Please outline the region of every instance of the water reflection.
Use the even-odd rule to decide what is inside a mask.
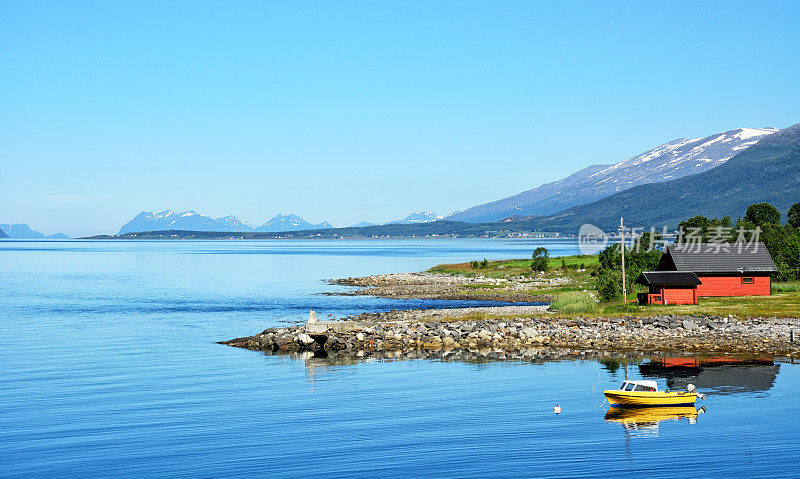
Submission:
[[[637,367],[641,377],[666,381],[667,389],[678,390],[686,389],[689,384],[693,384],[701,391],[709,396],[757,393],[765,393],[773,387],[781,365],[770,358],[757,359],[723,356],[707,358],[655,356],[642,361]],[[606,422],[616,422],[622,425],[628,437],[639,436],[658,436],[660,421],[685,421],[692,425],[697,422],[698,415],[706,412],[705,406],[698,409],[691,407],[668,408],[664,407],[650,408],[610,408],[605,415]],[[608,368],[609,361],[600,360]]]
[[[639,372],[643,377],[659,379],[666,379],[667,386],[671,389],[685,389],[688,384],[694,384],[705,393],[715,395],[724,395],[742,393],[765,392],[773,388],[780,365],[771,359],[742,359],[724,356],[726,357],[703,358],[681,357],[658,357],[652,358],[647,362],[638,366]]]
[[[609,408],[605,415],[605,421],[620,423],[629,436],[648,437],[658,436],[660,421],[686,421],[690,424],[695,424],[699,414],[705,413],[705,407],[697,408],[690,406],[684,407],[658,407],[636,408]]]
[[[491,363],[527,363],[540,364],[561,361],[595,361],[604,360],[614,357],[616,361],[626,361],[636,363],[642,360],[640,355],[631,354],[625,359],[619,359],[623,353],[616,353],[608,351],[566,349],[562,348],[529,348],[512,351],[484,348],[472,350],[416,350],[394,351],[364,350],[351,353],[343,352],[321,352],[277,353],[263,352],[268,356],[288,357],[302,362],[309,380],[326,380],[335,379],[360,364],[377,361],[391,361],[424,360],[467,363],[477,368],[485,367]]]

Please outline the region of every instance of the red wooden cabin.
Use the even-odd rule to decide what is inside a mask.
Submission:
[[[765,246],[759,242],[754,243],[683,243],[667,245],[658,265],[658,271],[670,271],[693,272],[701,282],[696,289],[696,297],[766,295],[771,295],[771,274],[778,272],[773,261]]]
[[[691,272],[675,271],[658,271],[654,272],[644,272],[637,278],[636,283],[648,286],[649,290],[647,293],[637,293],[638,300],[640,305],[661,304],[697,304],[697,289],[701,282],[695,274]]]

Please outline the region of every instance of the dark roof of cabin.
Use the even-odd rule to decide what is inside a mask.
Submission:
[[[658,267],[659,270],[691,271],[697,273],[772,273],[778,271],[769,253],[763,243],[752,243],[691,243],[671,244],[666,246]]]
[[[701,282],[694,272],[687,271],[658,271],[654,272],[642,272],[636,281],[636,283],[648,286],[655,285],[699,285]]]

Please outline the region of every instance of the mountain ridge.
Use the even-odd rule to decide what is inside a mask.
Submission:
[[[143,211],[121,227],[118,234],[161,230],[194,231],[243,232],[256,231],[265,232],[324,228],[333,227],[327,222],[312,224],[294,214],[285,215],[279,214],[257,227],[248,222],[231,215],[214,219],[191,210],[178,213],[172,210],[164,210],[156,213]]]
[[[165,210],[157,212],[142,211],[120,228],[118,235],[129,233],[138,233],[152,231],[186,231],[209,232],[279,232],[313,230],[335,228],[332,224],[327,221],[315,224],[307,221],[298,215],[291,213],[285,215],[280,213],[260,225],[256,226],[233,215],[226,216],[214,219],[191,210],[176,212],[172,210]],[[443,216],[431,211],[413,212],[401,220],[390,221],[382,224],[414,224],[443,220]],[[376,223],[361,221],[352,227],[363,227],[376,226]]]
[[[800,201],[800,122],[762,139],[715,168],[699,173],[664,182],[639,185],[591,203],[573,207],[552,215],[536,217],[518,223],[530,229],[543,229],[575,233],[582,224],[590,223],[608,231],[614,231],[621,216],[636,226],[675,227],[682,220],[698,215],[716,217],[744,215],[747,206],[761,202],[769,202],[785,215],[791,205]]]
[[[554,214],[572,207],[590,203],[641,184],[656,183],[707,171],[722,164],[740,152],[780,130],[771,127],[761,128],[741,128],[717,133],[701,138],[681,138],[668,142],[612,165],[592,165],[561,179],[518,194],[473,207],[446,218],[453,221],[484,222],[499,221],[514,215],[527,216],[544,216]]]

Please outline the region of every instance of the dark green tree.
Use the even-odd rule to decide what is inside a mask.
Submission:
[[[763,242],[768,251],[775,261],[780,260],[783,254],[784,248],[788,237],[786,228],[777,224],[772,223],[768,223],[760,227],[762,228],[759,235],[759,241]]]
[[[707,242],[712,237],[717,237],[717,231],[721,228],[725,231],[730,231],[730,241],[733,241],[734,237],[733,225],[730,217],[726,216],[722,218],[707,218],[701,215],[699,215],[679,223],[679,228],[683,231],[684,235],[694,234],[699,236],[703,242]],[[680,239],[685,241],[685,238]]]
[[[749,222],[757,226],[762,227],[767,224],[780,224],[780,219],[781,215],[775,206],[765,202],[766,203],[758,203],[751,205],[747,208],[744,220]]]
[[[789,210],[787,216],[787,223],[795,228],[800,228],[800,202],[792,205]]]
[[[800,272],[800,238],[796,233],[787,239],[783,247],[783,258],[789,267]]]
[[[621,298],[622,288],[621,250],[619,243],[608,247],[599,253],[599,259],[600,267],[596,278],[599,297],[607,301],[615,300]],[[659,249],[635,248],[626,248],[625,258],[626,264],[626,288],[629,293],[635,293],[635,282],[642,271],[651,271],[656,269],[662,253]],[[649,237],[645,237],[644,242],[649,241]]]
[[[531,268],[534,271],[547,271],[549,264],[549,252],[546,248],[542,247],[537,247],[534,251],[532,255],[532,259]]]

